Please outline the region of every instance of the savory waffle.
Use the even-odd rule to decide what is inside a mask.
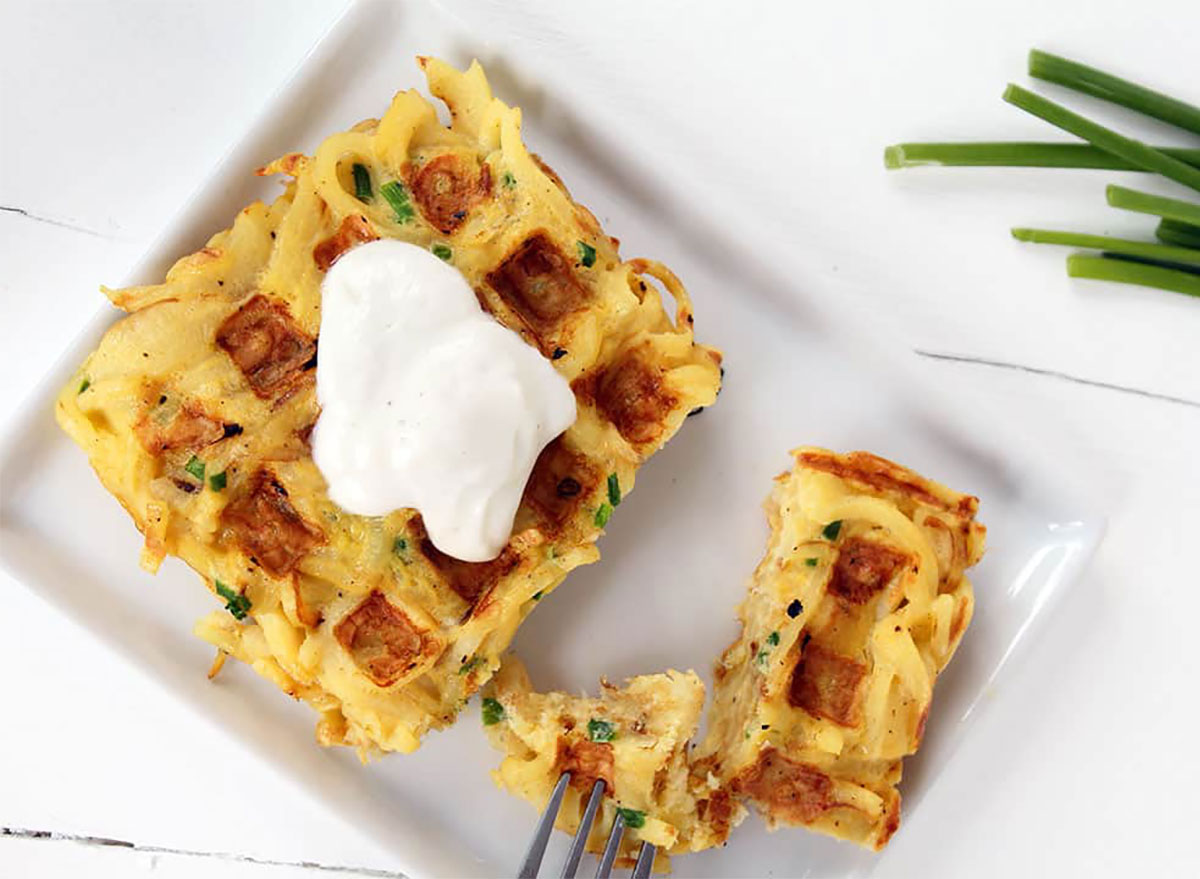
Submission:
[[[435,59],[421,58],[430,91],[447,105],[452,122],[442,125],[432,104],[415,91],[399,92],[384,115],[327,138],[311,156],[290,153],[257,172],[287,176],[285,190],[272,204],[252,203],[199,251],[177,261],[161,284],[105,292],[128,315],[112,328],[57,400],[56,415],[145,536],[142,564],[153,571],[166,554],[177,555],[196,570],[226,606],[198,623],[198,635],[316,708],[320,743],[353,745],[363,753],[415,750],[426,730],[451,724],[468,697],[491,676],[520,622],[575,567],[598,559],[595,543],[615,505],[633,488],[636,469],[676,431],[689,413],[716,400],[720,354],[693,341],[691,304],[680,281],[658,262],[620,259],[616,243],[521,139],[521,112],[495,99],[477,62],[462,73]],[[571,384],[577,399],[578,421],[541,454],[526,489],[510,543],[494,561],[466,564],[433,547],[415,510],[401,510],[377,519],[351,515],[333,504],[310,454],[309,435],[319,413],[314,392],[323,274],[349,247],[378,238],[393,238],[428,247],[463,273],[487,311],[539,349]],[[664,306],[660,285],[674,299],[674,318]]]
[[[889,461],[861,451],[840,455],[821,449],[803,448],[794,451],[795,469],[779,477],[766,509],[773,534],[739,611],[743,631],[714,667],[715,693],[706,740],[697,748],[695,769],[714,775],[736,796],[753,801],[771,824],[798,824],[876,849],[884,846],[899,825],[901,760],[920,747],[937,677],[952,657],[974,613],[973,590],[964,572],[983,555],[985,528],[974,520],[978,499],[957,493]]]

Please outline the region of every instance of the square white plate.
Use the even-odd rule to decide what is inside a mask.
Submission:
[[[725,350],[727,375],[719,403],[694,419],[645,469],[602,540],[603,562],[578,572],[531,616],[514,642],[541,688],[594,689],[601,674],[615,680],[668,667],[695,669],[708,679],[711,662],[735,635],[734,608],[765,542],[761,503],[795,444],[871,449],[980,498],[991,550],[974,574],[978,606],[975,623],[939,688],[923,752],[906,764],[905,814],[921,807],[940,767],[979,716],[982,698],[1004,683],[1001,672],[1096,547],[1104,520],[1082,488],[1090,476],[1055,444],[1051,426],[1034,437],[1019,416],[994,417],[940,374],[937,384],[881,330],[837,303],[808,295],[795,280],[802,257],[778,251],[767,261],[748,204],[725,204],[719,225],[695,173],[641,126],[622,127],[623,101],[566,71],[547,71],[529,19],[520,31],[476,33],[435,6],[360,4],[340,19],[127,282],[158,279],[176,257],[199,246],[252,198],[273,196],[277,184],[252,177],[251,169],[290,149],[313,149],[323,135],[382,112],[396,88],[423,87],[412,57],[432,53],[461,65],[480,56],[500,97],[525,109],[526,137],[624,244],[626,254],[660,256],[685,280],[695,300],[698,338]],[[514,870],[535,819],[531,810],[495,788],[486,774],[499,760],[485,742],[473,707],[451,731],[431,736],[419,752],[363,766],[347,751],[323,751],[312,744],[313,715],[243,669],[212,686],[204,677],[212,652],[190,634],[193,621],[214,606],[191,572],[172,560],[152,579],[136,567],[141,537],[91,473],[83,456],[52,423],[52,396],[118,314],[106,306],[39,389],[0,452],[0,529],[4,562],[28,585],[151,672],[172,692],[304,785],[323,803],[395,851],[397,868],[416,876],[500,875]],[[916,867],[797,830],[768,835],[752,816],[723,849],[675,861],[683,875],[865,875],[884,863],[897,874]],[[591,127],[596,117],[632,136],[619,139]]]

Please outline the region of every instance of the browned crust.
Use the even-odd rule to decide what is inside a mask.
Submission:
[[[678,397],[666,387],[661,368],[646,358],[639,349],[634,349],[599,376],[594,385],[594,399],[597,407],[627,441],[634,444],[648,444],[658,441],[666,427],[666,421],[678,402]]]
[[[154,423],[148,411],[135,425],[134,432],[143,447],[153,456],[169,450],[184,449],[194,451],[219,441],[226,436],[224,423],[208,415],[195,404],[188,403],[180,408],[170,422],[164,425]]]
[[[901,817],[901,795],[893,790],[893,795],[889,800],[886,813],[879,833],[874,842],[875,849],[880,850],[885,847],[889,840],[899,828]]]
[[[258,176],[268,176],[278,173],[282,173],[293,177],[297,176],[307,161],[307,157],[303,153],[293,152],[285,155],[267,165],[257,168],[254,173]]]
[[[838,455],[830,452],[806,451],[798,455],[799,462],[809,468],[829,473],[881,493],[893,493],[908,497],[926,505],[965,516],[974,516],[978,507],[978,499],[968,495],[956,496],[958,501],[952,502],[931,491],[926,480],[908,469],[881,457],[861,451]]]
[[[378,235],[363,216],[351,215],[344,218],[335,233],[319,242],[313,249],[313,259],[318,268],[323,272],[327,271],[342,255],[357,245],[380,239]]]
[[[827,588],[829,592],[846,602],[857,605],[865,604],[888,585],[899,570],[910,562],[907,555],[877,542],[857,537],[848,537],[839,544],[838,553]]]
[[[420,167],[411,177],[409,183],[413,198],[425,219],[442,233],[451,235],[464,222],[472,208],[490,195],[492,188],[490,168],[486,163],[480,166],[475,159],[451,152],[433,158]]]
[[[221,512],[221,522],[245,553],[271,575],[281,577],[290,574],[304,555],[325,541],[322,532],[303,518],[290,503],[286,489],[268,468],[259,468],[245,487]]]
[[[923,740],[931,706],[930,704],[926,704],[922,710],[918,720],[914,735],[913,745],[914,751],[919,748]]]
[[[733,790],[754,800],[774,819],[790,824],[811,824],[825,812],[837,805],[833,797],[833,783],[829,776],[810,764],[793,761],[785,757],[771,746],[761,751],[756,763],[741,772],[732,782]]]
[[[540,155],[536,153],[530,153],[530,157],[537,166],[551,181],[560,190],[569,197],[569,191],[561,178],[548,163],[546,163]]]
[[[382,593],[374,591],[334,627],[335,638],[350,655],[356,664],[377,686],[386,687],[394,683],[437,648],[427,630],[417,627],[406,613],[389,602]]]
[[[520,564],[520,555],[509,546],[505,547],[497,558],[490,561],[477,563],[458,560],[440,551],[429,538],[419,515],[409,524],[415,544],[423,556],[440,576],[444,583],[469,605],[473,607],[499,580],[508,574]]]
[[[953,618],[949,635],[949,640],[952,646],[958,641],[966,629],[968,622],[968,603],[964,600],[960,599]]]
[[[726,788],[720,788],[712,793],[710,797],[697,801],[697,816],[699,821],[705,822],[715,838],[716,843],[723,842],[728,836],[732,827],[735,801]]]
[[[580,790],[589,792],[597,780],[603,780],[606,785],[606,793],[612,795],[614,791],[614,760],[612,744],[598,743],[576,738],[559,737],[557,746],[558,750],[556,776],[562,772],[571,772],[570,785]]]
[[[576,513],[596,489],[602,476],[585,456],[573,450],[559,437],[546,446],[536,461],[524,493],[524,503],[538,515],[540,531],[550,536],[559,531]]]
[[[216,333],[216,343],[242,372],[256,396],[268,399],[293,391],[302,381],[311,380],[311,369],[315,366],[317,346],[315,340],[296,325],[285,305],[258,293],[223,321]]]
[[[842,726],[850,727],[857,726],[861,720],[859,691],[867,670],[866,666],[811,641],[805,647],[792,675],[788,696],[789,703],[814,715],[826,718]]]
[[[587,307],[592,297],[590,292],[575,276],[572,261],[562,252],[545,231],[536,231],[526,239],[486,276],[486,282],[536,337],[544,351],[549,343],[547,337],[559,327],[565,317]]]

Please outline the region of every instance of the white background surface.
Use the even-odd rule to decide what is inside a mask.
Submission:
[[[1056,4],[1053,13],[1017,1],[979,15],[979,41],[943,39],[943,21],[968,14],[959,3],[914,25],[907,10],[862,12],[863,28],[833,32],[820,20],[700,4],[579,4],[539,13],[540,25],[591,47],[580,68],[635,44],[643,87],[629,96],[650,119],[696,137],[680,147],[720,155],[747,200],[788,197],[805,240],[836,256],[844,281],[826,294],[855,296],[866,316],[876,306],[907,312],[911,348],[1065,373],[1070,379],[982,365],[942,363],[938,369],[968,373],[974,389],[1012,411],[1056,409],[1081,449],[1099,450],[1115,503],[1110,533],[1088,578],[1068,595],[1006,695],[1002,718],[964,745],[938,780],[936,796],[961,802],[964,815],[928,855],[933,875],[1184,873],[1193,864],[1192,796],[1200,777],[1191,746],[1198,667],[1190,620],[1200,577],[1184,538],[1200,529],[1200,302],[1162,294],[1067,282],[1059,253],[1021,249],[1004,241],[1005,228],[955,221],[978,200],[1003,201],[1014,225],[1036,223],[1140,231],[1146,223],[1102,211],[1102,184],[1123,175],[966,172],[882,174],[878,154],[886,141],[946,137],[1048,137],[1047,131],[997,100],[1005,79],[1022,80],[1023,50],[1034,44],[1104,63],[1200,102],[1193,61],[1200,14],[1187,4],[1145,4],[1134,18],[1122,4]],[[118,281],[336,14],[337,6],[315,3],[52,3],[6,4],[0,28],[0,269],[4,401],[21,398],[97,306],[96,283]],[[6,673],[0,726],[0,824],[19,835],[0,839],[0,874],[303,876],[304,868],[255,864],[238,858],[388,868],[387,858],[367,840],[305,805],[288,782],[263,768],[13,581],[4,578],[0,666]],[[877,40],[880,71],[866,80],[894,106],[886,125],[847,110],[837,119],[806,117],[807,95],[829,84],[790,78],[793,55],[843,40]],[[806,203],[804,179],[822,169],[787,166],[787,139],[802,134],[830,140],[831,162],[861,161],[862,173],[880,175],[881,204]],[[945,76],[914,83],[888,78],[889,60],[911,51],[943,55]],[[129,840],[143,850],[31,837],[26,831]],[[906,264],[883,263],[878,256],[881,235],[912,254]],[[899,201],[911,223],[885,225],[879,218]],[[518,15],[509,7],[478,3],[484,16]],[[1187,402],[1083,384],[1070,378],[1113,385]],[[179,851],[230,854],[219,861]]]

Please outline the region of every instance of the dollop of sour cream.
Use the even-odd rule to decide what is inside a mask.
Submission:
[[[313,459],[327,481],[331,499],[348,512],[377,517],[408,506],[419,510],[433,545],[454,558],[476,562],[495,558],[509,540],[517,507],[539,452],[576,420],[575,398],[567,382],[538,351],[484,312],[466,280],[456,269],[419,246],[383,239],[351,249],[332,266],[323,281],[316,394],[322,410],[312,435]]]

